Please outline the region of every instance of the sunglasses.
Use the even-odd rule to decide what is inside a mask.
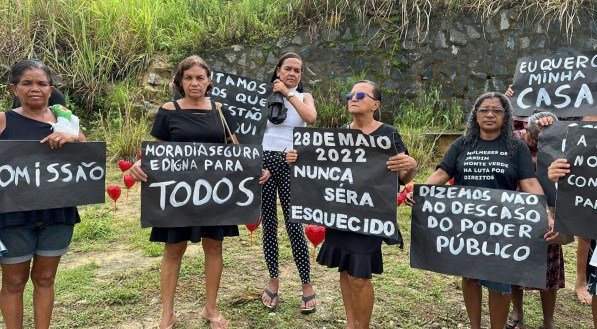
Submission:
[[[348,93],[346,96],[347,101],[348,101],[352,100],[355,95],[357,100],[361,100],[365,98],[365,96],[366,96],[374,100],[376,100],[375,98],[364,92],[359,92],[355,93]]]

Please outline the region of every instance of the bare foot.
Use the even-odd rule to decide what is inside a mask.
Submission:
[[[168,315],[164,316],[164,314],[162,314],[162,318],[160,320],[158,327],[161,328],[172,328],[177,322],[177,316],[175,312],[172,312]]]
[[[303,299],[301,299],[301,304],[300,306],[302,311],[306,310],[309,311],[313,310],[316,306],[317,302],[316,298],[312,298],[305,303]],[[303,284],[302,287],[302,296],[305,297],[313,296],[315,293],[311,284],[307,284]]]
[[[272,295],[268,294],[265,290],[263,293],[261,299],[264,305],[274,309],[277,305],[278,301],[278,296],[277,296],[279,288],[279,279],[277,278],[270,278],[270,279],[265,289],[269,290],[269,292],[274,295]]]
[[[588,292],[586,283],[585,285],[581,284],[580,285],[576,285],[575,289],[576,295],[579,300],[583,305],[588,305],[589,307],[592,303],[592,297],[590,293]]]

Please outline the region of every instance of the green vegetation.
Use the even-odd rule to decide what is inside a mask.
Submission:
[[[159,285],[162,244],[148,242],[149,229],[141,229],[139,223],[139,185],[134,185],[127,201],[124,194],[118,201],[118,210],[114,212],[113,203],[80,207],[84,221],[77,226],[69,253],[63,257],[57,276],[56,299],[52,328],[155,328],[160,315]],[[273,312],[263,307],[259,300],[267,275],[260,238],[262,228],[256,229],[250,245],[248,230],[241,226],[239,237],[225,239],[224,247],[224,270],[218,299],[220,311],[231,321],[234,328],[345,328],[345,319],[338,281],[337,269],[330,269],[312,263],[312,279],[318,294],[319,303],[317,313],[307,316],[299,314],[300,283],[283,223],[279,227],[281,287],[279,307]],[[467,321],[459,278],[410,268],[409,264],[410,232],[410,208],[402,205],[398,210],[398,221],[406,243],[403,250],[393,246],[383,245],[384,273],[374,277],[375,303],[371,328],[450,328],[467,327]],[[200,244],[190,244],[184,257],[175,302],[180,321],[176,328],[208,328],[199,314],[205,298],[204,256]],[[590,307],[579,305],[574,292],[576,243],[564,247],[566,266],[566,289],[559,290],[555,318],[558,328],[588,328],[592,326]],[[525,292],[525,322],[530,329],[540,327],[542,318],[539,294],[535,292]],[[25,297],[25,328],[33,328],[32,288],[29,282]],[[108,167],[108,185],[119,184],[122,175],[114,163]],[[483,324],[488,325],[487,293],[484,289]],[[419,173],[416,180],[420,182],[427,177],[428,171]]]

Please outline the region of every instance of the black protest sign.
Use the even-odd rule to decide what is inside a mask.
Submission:
[[[261,81],[241,76],[234,75],[222,72],[212,71],[212,78],[213,88],[210,93],[210,96],[214,101],[223,103],[222,109],[227,112],[227,117],[230,118],[228,123],[231,130],[238,138],[240,143],[245,144],[262,144],[267,119],[266,115],[267,103],[267,98],[272,90],[271,84]]]
[[[591,127],[597,124],[597,122],[563,121],[558,121],[549,126],[543,127],[539,135],[536,170],[537,177],[542,187],[547,198],[547,202],[550,207],[555,207],[556,199],[556,184],[548,178],[547,173],[548,168],[554,160],[558,159],[563,157],[567,130],[569,126],[586,126]]]
[[[255,224],[259,219],[261,203],[261,186],[258,182],[262,172],[262,153],[261,146],[199,143],[165,143],[143,142],[142,168],[148,177],[147,182],[142,183],[141,194],[141,227],[174,227]]]
[[[568,127],[568,132],[566,136],[566,146],[565,157],[571,165],[570,173],[558,181],[558,188],[556,204],[556,212],[555,231],[596,239],[597,237],[597,194],[597,126],[590,128],[578,126]]]
[[[6,212],[36,210],[100,203],[105,202],[105,186],[106,144],[102,142],[68,143],[61,148],[52,150],[47,143],[41,144],[37,141],[0,141],[0,212]]]
[[[366,135],[357,130],[345,129],[325,129],[295,128],[293,135],[294,148],[298,151],[298,159],[292,167],[291,182],[290,217],[291,222],[312,224],[346,231],[397,239],[398,235],[396,215],[397,174],[388,170],[386,164],[390,156],[396,155],[396,150],[391,136],[376,136]]]
[[[546,288],[547,245],[543,237],[548,228],[545,197],[521,192],[462,186],[414,185],[414,205],[412,210],[411,233],[411,267],[447,274],[456,275],[472,278],[539,288]]]
[[[517,63],[513,81],[513,88],[515,92],[512,103],[514,115],[529,116],[537,109],[551,112],[560,117],[577,117],[597,114],[597,107],[595,103],[597,96],[597,51],[586,51],[584,52],[568,52],[549,55],[539,55],[520,58]]]

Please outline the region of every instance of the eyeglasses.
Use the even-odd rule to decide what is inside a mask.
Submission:
[[[355,93],[349,93],[346,95],[347,101],[348,101],[352,100],[355,95],[357,100],[361,100],[365,98],[365,96],[367,96],[372,99],[374,100],[378,100],[364,92],[357,92]]]
[[[483,108],[485,107],[477,109],[477,112],[479,115],[484,116],[488,115],[490,111],[493,115],[501,115],[505,113],[505,109],[503,108]]]

